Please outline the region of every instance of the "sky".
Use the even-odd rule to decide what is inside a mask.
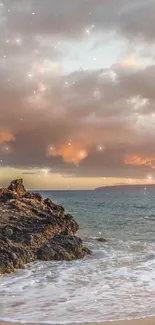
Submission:
[[[30,189],[54,189],[58,190],[91,189],[101,186],[120,184],[140,184],[155,183],[155,47],[155,23],[154,19],[155,5],[155,0],[26,0],[5,0],[0,3],[0,187],[7,186],[12,179],[23,178],[26,187]]]

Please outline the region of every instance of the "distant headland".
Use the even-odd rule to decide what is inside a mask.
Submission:
[[[120,189],[124,190],[129,188],[130,189],[144,189],[151,188],[155,189],[155,184],[119,184],[117,185],[111,185],[99,187],[94,189],[94,191],[100,191],[108,189]]]

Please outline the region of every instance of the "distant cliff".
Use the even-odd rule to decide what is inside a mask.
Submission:
[[[108,189],[119,189],[123,190],[128,189],[134,190],[136,189],[140,189],[144,190],[145,188],[148,189],[146,188],[151,188],[155,189],[155,184],[130,184],[132,185],[128,184],[119,184],[121,185],[107,186],[99,187],[93,190],[96,191],[100,191]]]

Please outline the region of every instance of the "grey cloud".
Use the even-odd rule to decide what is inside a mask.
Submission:
[[[23,172],[22,175],[37,175],[39,173],[35,172]]]
[[[12,13],[4,12],[8,16],[8,27],[12,30],[17,31],[21,30],[29,35],[36,34],[42,35],[43,37],[47,34],[51,34],[74,39],[84,36],[84,30],[93,24],[95,24],[97,30],[104,32],[107,32],[107,30],[116,32],[126,36],[130,39],[137,38],[147,41],[154,38],[154,15],[155,5],[154,0],[134,0],[130,1],[124,0],[111,0],[107,1],[103,0],[102,1],[94,0],[89,1],[77,0],[72,1],[68,0],[60,1],[62,0],[43,0],[45,1],[37,0],[28,0],[25,4],[25,1],[13,0],[15,1],[7,1],[7,8],[11,8]],[[35,15],[31,15],[34,11]]]
[[[1,104],[0,109],[0,157],[3,161],[2,165],[27,169],[32,168],[50,168],[51,172],[82,177],[96,176],[103,177],[115,176],[124,177],[128,176],[142,177],[154,169],[154,126],[152,114],[155,114],[155,96],[154,92],[155,76],[155,65],[143,68],[139,66],[127,67],[118,64],[108,69],[103,69],[96,71],[76,71],[65,75],[59,64],[56,60],[68,54],[67,40],[77,40],[86,37],[84,30],[94,24],[95,26],[93,33],[101,32],[122,35],[127,40],[139,39],[147,42],[154,39],[154,1],[100,0],[72,0],[43,0],[16,1],[6,0],[0,15],[0,25],[6,32],[2,39],[0,67],[1,72],[0,89]],[[65,162],[65,155],[70,138],[76,151],[86,149],[88,156],[80,162],[78,167],[70,161]],[[21,35],[24,46],[17,46],[12,43],[4,44],[7,38],[13,39]],[[56,151],[55,156],[47,156],[48,146],[53,146]],[[148,99],[148,103],[135,106],[138,99]],[[138,157],[139,166],[132,160],[133,156]],[[106,148],[102,151],[97,150],[100,145]],[[50,66],[51,61],[58,64],[54,67]],[[45,69],[45,73],[40,73],[39,69]],[[6,152],[4,146],[8,146],[9,152]],[[54,46],[60,40],[60,46]],[[125,163],[126,155],[129,163]],[[151,161],[151,166],[146,161]],[[29,74],[35,75],[29,78]],[[6,58],[2,57],[6,54]]]
[[[1,130],[7,129],[14,135],[15,141],[6,143],[11,149],[11,153],[2,152],[1,157],[4,165],[22,168],[42,168],[49,167],[53,173],[58,172],[63,174],[74,175],[78,177],[99,176],[116,176],[123,177],[131,174],[140,177],[151,171],[151,167],[144,163],[138,166],[124,164],[124,156],[135,155],[154,160],[153,150],[154,146],[154,129],[150,127],[152,110],[154,109],[153,105],[155,98],[150,90],[153,82],[153,73],[150,67],[143,70],[125,69],[117,66],[116,72],[118,77],[118,82],[115,83],[102,77],[102,83],[99,78],[106,70],[100,70],[92,73],[88,72],[79,72],[70,74],[67,78],[68,82],[67,88],[61,78],[56,83],[51,81],[52,92],[45,96],[45,106],[38,108],[36,102],[35,105],[23,103],[23,93],[20,94],[19,89],[3,92],[1,110]],[[83,161],[81,161],[78,168],[72,163],[65,163],[59,154],[55,157],[46,157],[46,150],[49,145],[60,148],[63,143],[67,147],[71,138],[74,144],[79,144],[81,149],[86,149],[89,154]],[[151,109],[140,107],[137,112],[132,105],[129,107],[126,100],[135,95],[147,96],[151,95]],[[93,95],[93,89],[100,89],[101,97],[96,99]],[[103,152],[99,152],[97,148],[98,144],[104,146]],[[138,121],[141,116],[143,118],[141,122]],[[70,83],[74,78],[75,84]],[[25,88],[27,97],[28,92]],[[139,85],[139,80],[142,80]]]

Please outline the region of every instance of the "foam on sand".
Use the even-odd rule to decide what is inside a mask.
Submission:
[[[80,325],[86,325],[84,324],[91,325],[155,325],[155,317],[150,317],[152,318],[145,318],[141,319],[129,320],[115,322],[111,322],[95,323],[83,323],[83,324],[81,323]],[[21,325],[21,323],[14,323],[4,322],[0,322],[0,325],[13,325],[11,324],[17,325]],[[33,325],[32,323],[30,324],[31,323],[26,324],[22,323],[22,324],[27,325]],[[35,325],[38,324],[38,325],[42,325],[43,324],[35,323]],[[76,325],[74,324],[69,324],[72,325]],[[57,325],[56,323],[55,325]]]

